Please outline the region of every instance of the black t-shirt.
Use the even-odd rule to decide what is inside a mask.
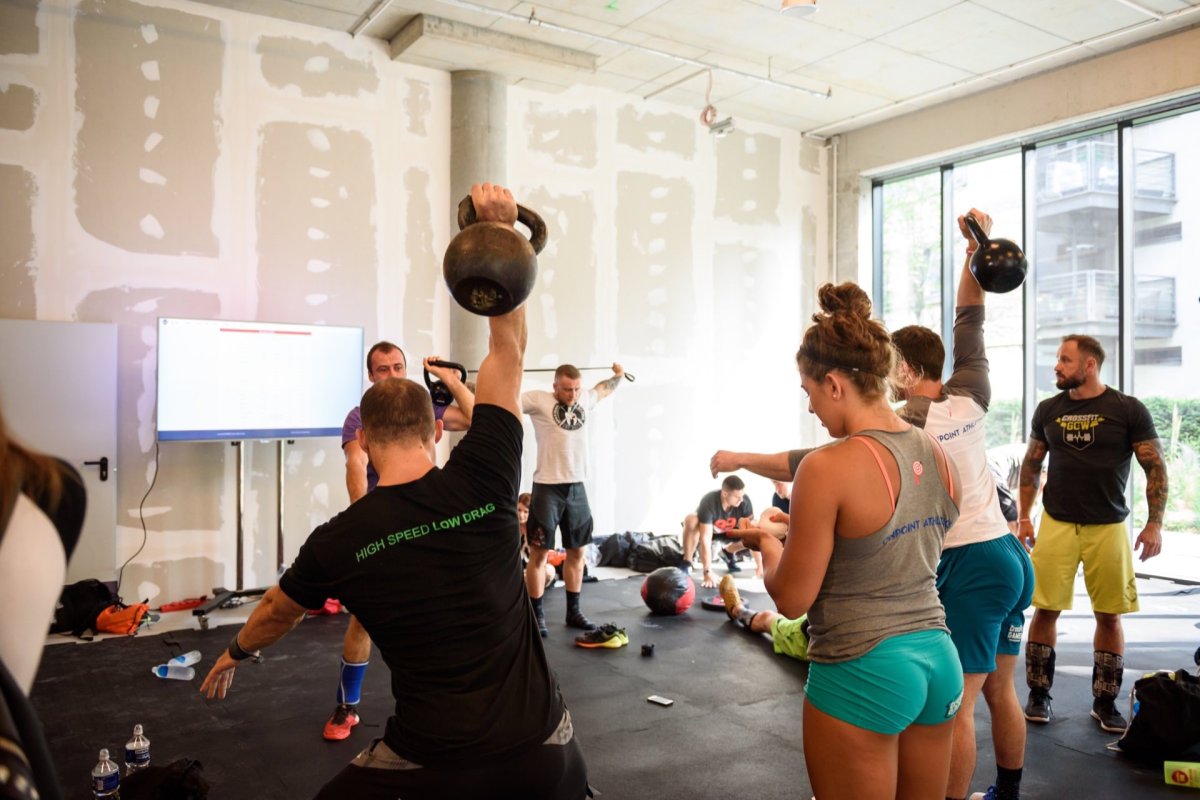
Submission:
[[[720,489],[705,494],[700,501],[696,510],[699,522],[703,524],[712,524],[715,534],[724,535],[730,530],[737,527],[739,518],[753,518],[753,509],[749,497],[744,495],[741,504],[724,511],[722,507]]]
[[[471,429],[451,453],[446,466],[407,484],[379,487],[309,535],[291,568],[280,579],[280,589],[304,608],[317,608],[329,597],[338,597],[363,625],[391,670],[396,712],[388,721],[383,740],[397,754],[424,766],[442,766],[490,758],[547,740],[565,712],[556,679],[548,666],[523,580],[516,506],[521,463],[522,427],[520,420],[502,408],[486,404],[475,407]]]
[[[1031,437],[1046,443],[1049,456],[1046,486],[1043,495],[1043,506],[1050,515],[1060,521],[1081,524],[1109,524],[1123,521],[1128,515],[1125,492],[1130,470],[1133,444],[1158,438],[1151,416],[1145,406],[1136,398],[1107,387],[1101,395],[1087,400],[1072,400],[1066,391],[1042,401],[1033,414]]]
[[[790,513],[790,498],[785,498],[776,493],[773,492],[771,503],[771,507],[777,508],[784,513]]]

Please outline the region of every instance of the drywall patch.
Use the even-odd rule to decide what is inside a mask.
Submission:
[[[277,89],[286,90],[294,86],[304,97],[337,96],[353,97],[376,92],[379,84],[379,78],[369,58],[355,58],[324,42],[313,42],[294,37],[280,36],[263,36],[258,41],[256,52],[260,57],[261,72],[268,84]]]
[[[539,103],[529,105],[525,120],[528,148],[532,152],[545,153],[558,163],[581,167],[595,167],[597,160],[596,110],[592,109],[561,111]]]
[[[817,251],[818,217],[817,212],[810,206],[804,205],[801,212],[801,275],[812,276],[816,275],[817,261]]]
[[[6,87],[0,87],[0,128],[19,131],[27,130],[32,127],[35,119],[38,102],[38,95],[32,87],[20,84],[10,84]]]
[[[117,525],[139,527],[138,507],[154,476],[156,377],[157,364],[156,335],[158,317],[220,318],[220,299],[213,293],[182,289],[123,287],[91,291],[77,306],[76,319],[85,322],[115,322],[118,326],[118,440]],[[158,477],[146,506],[160,510],[146,521],[155,531],[198,530],[219,530],[226,511],[233,526],[233,510],[221,507],[222,498],[231,485],[227,483],[224,466],[229,444],[223,443],[170,443],[159,448]]]
[[[526,354],[526,364],[564,363],[587,364],[612,363],[612,354],[595,351],[599,335],[596,312],[597,277],[595,200],[592,192],[558,193],[540,188],[528,192],[520,201],[542,216],[547,226],[547,245],[538,258],[539,272],[534,291],[528,301],[529,309],[530,346]]]
[[[826,148],[806,138],[801,138],[799,150],[799,166],[803,171],[817,175],[821,174],[823,157]]]
[[[660,152],[679,156],[686,159],[694,158],[696,147],[696,121],[680,114],[641,112],[631,105],[625,105],[619,109],[617,119],[617,142],[643,152]]]
[[[36,54],[39,49],[39,34],[36,20],[39,0],[6,0],[0,6],[0,54]]]
[[[779,221],[777,210],[780,197],[780,140],[776,137],[759,134],[750,135],[739,131],[716,141],[717,168],[717,187],[715,215],[743,224],[777,225]]]
[[[421,136],[427,136],[426,122],[432,111],[431,93],[429,83],[410,79],[406,81],[407,89],[403,105],[407,120],[407,129],[410,133]]]
[[[217,115],[224,48],[219,21],[210,18],[118,0],[81,0],[74,23],[76,50],[76,112],[82,120],[76,141],[76,212],[83,229],[99,239],[135,253],[217,256],[219,246],[212,228],[215,171],[221,120]]]
[[[328,324],[361,325],[376,308],[378,259],[372,215],[375,204],[374,163],[370,141],[360,132],[301,123],[277,122],[261,126],[259,134],[256,210],[258,237],[258,319],[285,321],[304,321]]]
[[[404,173],[404,185],[406,196],[406,216],[403,232],[406,261],[406,274],[404,280],[404,315],[405,341],[401,345],[410,353],[435,354],[434,327],[434,306],[437,295],[436,286],[441,280],[441,257],[434,252],[434,236],[430,196],[432,179],[428,172],[418,167],[409,167]],[[414,371],[414,378],[419,375]]]
[[[682,354],[691,351],[692,315],[696,300],[693,284],[693,224],[695,200],[693,187],[683,179],[673,179],[637,172],[621,172],[617,179],[619,204],[616,210],[616,268],[618,272],[618,343],[621,354],[654,355]]]
[[[38,192],[34,175],[18,165],[0,164],[0,206],[6,210],[0,217],[0,285],[5,289],[0,294],[0,318],[19,319],[37,319],[33,265],[36,245],[32,217],[33,204]]]

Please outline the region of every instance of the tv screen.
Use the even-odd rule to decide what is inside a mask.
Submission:
[[[296,324],[172,318],[159,318],[157,348],[157,433],[160,441],[283,439],[340,435],[345,416],[362,399],[363,373],[363,328]]]

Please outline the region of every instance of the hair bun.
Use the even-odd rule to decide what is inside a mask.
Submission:
[[[870,318],[872,306],[871,301],[862,288],[853,282],[845,282],[837,285],[827,283],[818,289],[818,302],[823,311],[832,315],[841,313],[854,315],[866,319]]]

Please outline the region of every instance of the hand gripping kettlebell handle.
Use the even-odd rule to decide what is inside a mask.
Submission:
[[[541,253],[545,245],[547,236],[544,220],[534,211],[518,204],[518,221],[530,230],[529,242],[535,254]],[[470,196],[468,195],[459,203],[457,220],[460,231],[461,230],[477,222],[477,213]]]

